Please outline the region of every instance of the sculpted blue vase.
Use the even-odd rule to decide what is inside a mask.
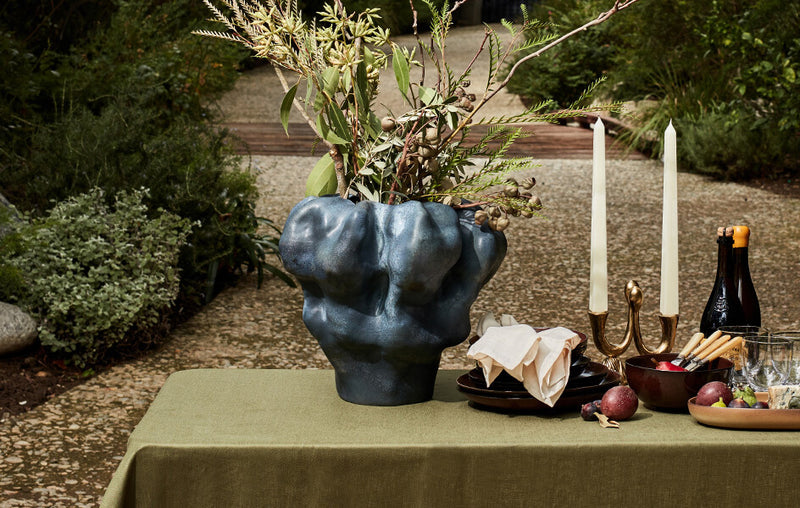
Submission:
[[[372,405],[398,405],[425,401],[431,398],[442,351],[465,340],[470,332],[469,309],[483,286],[493,276],[505,256],[507,246],[504,234],[474,224],[474,212],[467,210],[456,211],[451,207],[437,203],[407,202],[400,205],[387,205],[368,201],[356,203],[333,196],[306,198],[293,208],[284,228],[279,246],[285,269],[297,277],[304,291],[303,321],[334,366],[337,390],[341,398],[354,403]]]

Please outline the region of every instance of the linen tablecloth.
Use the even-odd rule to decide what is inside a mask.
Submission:
[[[689,414],[655,413],[643,408],[619,429],[604,429],[596,422],[584,422],[577,412],[512,416],[472,409],[454,382],[462,372],[440,370],[433,401],[398,407],[359,406],[338,399],[332,370],[185,370],[171,375],[129,440],[128,450],[103,498],[104,507],[409,506],[425,507],[444,506],[797,506],[800,492],[800,433],[723,430],[700,425]]]

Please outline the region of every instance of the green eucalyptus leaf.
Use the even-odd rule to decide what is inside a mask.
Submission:
[[[408,93],[410,84],[410,80],[409,63],[399,46],[393,46],[393,53],[392,64],[399,90],[404,97],[406,97]]]
[[[323,88],[327,95],[333,99],[334,96],[339,84],[339,80],[340,76],[339,69],[335,67],[328,67],[323,71],[322,76],[324,83]]]
[[[316,164],[308,178],[306,184],[306,196],[321,196],[336,193],[337,189],[337,184],[334,161],[329,154],[325,154]]]
[[[317,116],[316,123],[318,131],[322,138],[327,141],[333,144],[338,145],[346,145],[349,143],[337,135],[331,128],[328,124],[326,120],[324,115],[321,114]]]
[[[422,102],[426,105],[431,105],[439,97],[435,90],[431,88],[420,86],[419,89],[419,97]],[[436,102],[442,102],[440,100]]]
[[[366,65],[363,61],[358,64],[356,71],[355,95],[360,111],[369,111],[369,84],[366,67]]]
[[[361,194],[369,200],[379,202],[380,200],[378,194],[368,189],[365,185],[360,182],[355,182],[356,187]]]
[[[337,136],[348,143],[352,142],[352,133],[349,125],[342,111],[337,104],[334,103],[329,106],[328,110],[331,123],[331,127]]]
[[[291,108],[296,94],[298,85],[296,84],[291,87],[284,97],[280,109],[280,116],[281,122],[287,135],[288,135],[288,125]]]

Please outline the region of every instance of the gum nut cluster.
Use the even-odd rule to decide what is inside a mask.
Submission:
[[[405,158],[405,163],[407,170],[406,174],[411,181],[412,186],[418,181],[427,176],[436,172],[439,168],[439,163],[437,159],[438,151],[438,146],[441,141],[441,132],[439,127],[435,125],[429,125],[415,134],[409,145],[409,151]],[[384,132],[391,132],[398,128],[398,121],[392,117],[384,117],[381,121],[381,127]]]
[[[507,179],[505,186],[498,197],[507,199],[507,205],[497,203],[489,205],[475,213],[475,223],[480,226],[485,223],[492,229],[496,231],[502,231],[506,229],[510,222],[509,216],[529,218],[542,208],[542,202],[539,197],[529,192],[536,184],[535,178],[529,177],[519,182],[513,178]]]

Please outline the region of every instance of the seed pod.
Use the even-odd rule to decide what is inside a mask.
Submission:
[[[446,190],[452,189],[455,186],[450,178],[446,178],[441,181],[440,185],[441,189]]]
[[[509,185],[505,187],[504,191],[503,191],[506,196],[511,197],[517,197],[519,193],[518,187],[511,185]]]
[[[465,79],[465,80],[462,81],[461,84],[462,87],[467,88],[471,85],[471,83],[470,81]]]
[[[489,219],[488,222],[489,227],[493,230],[497,230],[497,223],[498,219],[493,217]]]
[[[437,158],[431,158],[426,161],[425,165],[427,170],[432,173],[437,172],[440,166]],[[452,183],[451,186],[452,188]]]
[[[457,206],[461,205],[462,201],[461,197],[457,196],[453,196],[452,204],[453,206]]]
[[[470,100],[466,98],[463,98],[460,103],[460,106],[465,110],[469,112],[470,112],[474,109]]]
[[[438,138],[439,134],[438,128],[434,127],[427,127],[424,132],[425,139],[429,142],[433,143],[438,142]]]
[[[509,225],[510,224],[510,220],[506,217],[501,217],[496,219],[496,224],[494,228],[497,231],[501,232],[505,230]]]
[[[533,177],[528,177],[530,178],[525,178],[522,182],[522,187],[526,189],[530,189],[536,185],[536,179]]]
[[[470,93],[465,96],[469,99],[469,100],[474,102],[476,100],[476,96],[474,93]]]
[[[484,210],[479,210],[475,212],[475,223],[480,226],[484,224],[488,219],[489,221],[489,214]]]
[[[449,195],[446,195],[442,200],[442,204],[449,206],[451,206],[453,203],[453,196]]]
[[[393,130],[396,126],[396,122],[394,118],[390,117],[384,117],[381,121],[381,129],[385,132],[387,132]]]
[[[520,216],[521,211],[519,209],[515,208],[508,208],[506,211],[506,213],[512,216],[516,217]]]
[[[492,217],[495,218],[500,217],[502,214],[500,209],[496,206],[489,206],[487,209],[488,214]]]
[[[527,209],[524,209],[520,211],[520,215],[525,218],[529,218],[533,217],[533,212]]]
[[[436,155],[436,151],[435,149],[428,146],[421,146],[419,149],[418,153],[424,158],[430,158],[435,156]]]
[[[541,209],[543,205],[541,200],[538,196],[534,196],[530,198],[528,202],[531,207],[536,210]]]
[[[460,98],[464,96],[465,95],[465,91],[464,88],[460,87],[459,87],[455,89],[454,95],[459,98]]]

